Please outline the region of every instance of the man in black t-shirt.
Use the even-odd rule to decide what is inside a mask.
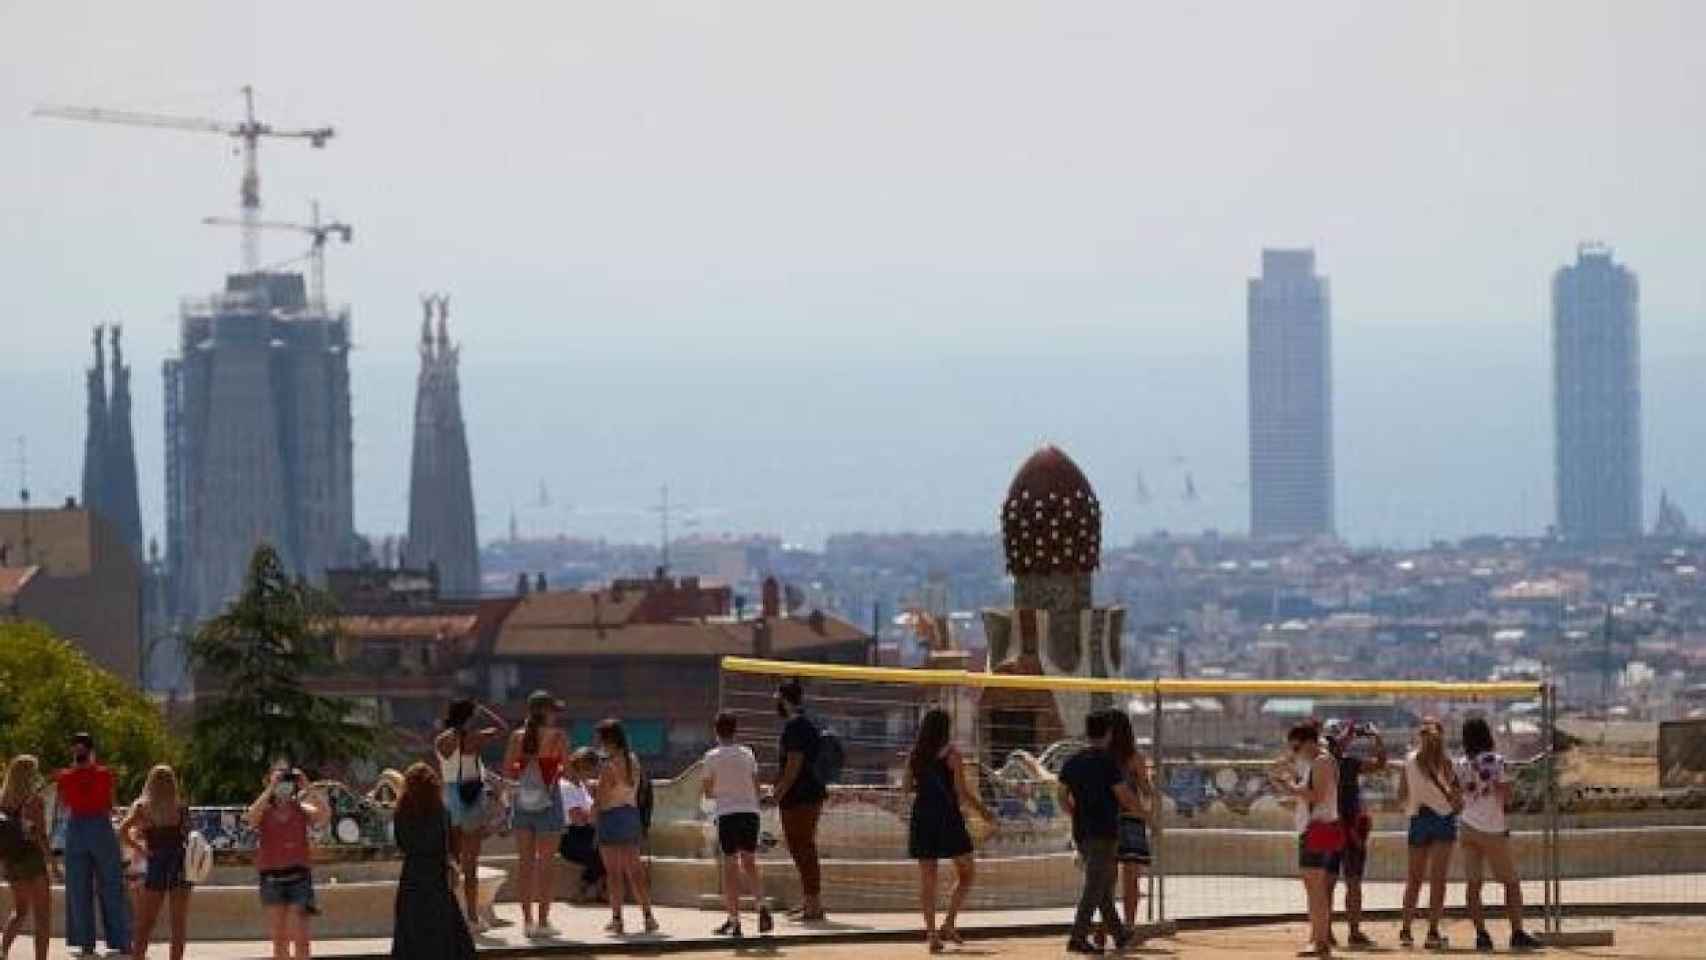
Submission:
[[[802,902],[792,916],[803,921],[817,921],[825,918],[821,900],[821,872],[816,836],[823,805],[828,795],[827,787],[817,778],[815,771],[820,735],[816,726],[805,714],[803,708],[803,689],[798,679],[791,679],[779,685],[775,698],[778,714],[785,720],[779,746],[779,774],[769,797],[778,807],[785,840],[801,880]]]
[[[1097,954],[1101,951],[1089,942],[1090,924],[1098,911],[1117,948],[1125,948],[1130,936],[1120,921],[1113,896],[1118,867],[1116,858],[1119,814],[1122,802],[1135,807],[1136,801],[1116,764],[1107,752],[1112,723],[1108,711],[1095,711],[1086,716],[1085,735],[1091,746],[1069,759],[1059,775],[1061,801],[1071,815],[1074,841],[1083,860],[1084,884],[1066,949],[1072,953]]]

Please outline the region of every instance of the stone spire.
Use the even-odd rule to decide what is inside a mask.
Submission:
[[[94,365],[86,371],[86,429],[81,498],[85,509],[105,514],[107,497],[108,403],[105,379],[105,363],[103,337],[104,326],[97,324],[93,331]]]
[[[130,368],[123,361],[120,324],[109,326],[112,361],[112,391],[107,413],[106,447],[104,456],[105,480],[105,511],[107,519],[117,528],[121,538],[138,561],[142,558],[142,540],[137,473],[131,417]]]
[[[459,349],[451,344],[448,331],[448,296],[429,295],[421,297],[425,313],[422,324],[421,365],[417,386],[410,493],[409,547],[411,564],[437,567],[442,596],[477,596],[480,588],[479,562],[471,484],[470,462],[459,394]],[[432,329],[436,314],[437,330]]]

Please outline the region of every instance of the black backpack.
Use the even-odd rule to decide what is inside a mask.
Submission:
[[[818,726],[816,748],[811,760],[811,767],[814,778],[825,787],[840,781],[843,775],[846,757],[845,747],[839,735],[828,727]]]
[[[11,863],[22,857],[27,851],[30,843],[21,814],[0,810],[0,861]]]
[[[649,834],[649,830],[652,823],[655,801],[653,785],[651,780],[648,776],[641,778],[636,786],[636,802],[641,818],[643,833]]]

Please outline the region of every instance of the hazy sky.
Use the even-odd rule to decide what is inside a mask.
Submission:
[[[657,486],[667,482],[703,530],[767,531],[810,542],[839,529],[988,528],[1013,467],[1043,438],[1065,445],[1100,488],[1115,541],[1154,527],[1245,529],[1244,283],[1265,245],[1314,245],[1334,288],[1339,526],[1352,540],[1389,542],[1491,529],[1539,530],[1551,512],[1547,277],[1587,237],[1608,241],[1641,278],[1649,521],[1663,486],[1706,522],[1706,276],[1701,259],[1706,211],[1706,5],[1691,0],[1588,3],[713,3],[43,3],[0,1],[0,503],[17,489],[16,436],[25,435],[38,500],[78,488],[88,326],[122,319],[133,361],[145,525],[157,532],[161,513],[160,360],[174,348],[177,298],[212,291],[238,256],[236,232],[199,225],[201,216],[235,213],[239,163],[221,137],[28,118],[39,102],[235,118],[241,84],[254,83],[266,121],[339,128],[327,150],[274,141],[262,149],[266,216],[303,220],[313,197],[356,228],[355,244],[330,252],[331,291],[354,306],[358,527],[379,534],[404,527],[418,291],[449,290],[463,370],[482,538],[500,534],[513,505],[525,531],[648,537]],[[265,262],[299,256],[297,237],[268,235]],[[1178,496],[1189,471],[1204,495],[1192,504]],[[1136,502],[1140,471],[1156,499]]]

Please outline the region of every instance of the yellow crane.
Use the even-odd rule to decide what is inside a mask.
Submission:
[[[170,129],[223,135],[241,141],[244,168],[240,191],[240,224],[242,228],[242,264],[245,272],[256,272],[260,267],[259,238],[261,205],[258,166],[258,147],[261,138],[268,137],[305,140],[314,148],[322,148],[334,135],[334,128],[279,129],[256,119],[253,88],[245,85],[241,90],[245,106],[244,120],[236,123],[210,119],[184,117],[101,108],[62,106],[40,106],[31,113],[39,117]]]
[[[328,237],[337,236],[345,245],[353,240],[353,227],[343,222],[321,223],[319,202],[312,205],[311,223],[303,224],[275,221],[256,221],[251,225],[258,230],[285,230],[307,234],[311,239],[310,256],[311,305],[323,313],[326,309],[324,250]],[[208,225],[250,227],[245,221],[224,217],[204,217],[202,223]]]

